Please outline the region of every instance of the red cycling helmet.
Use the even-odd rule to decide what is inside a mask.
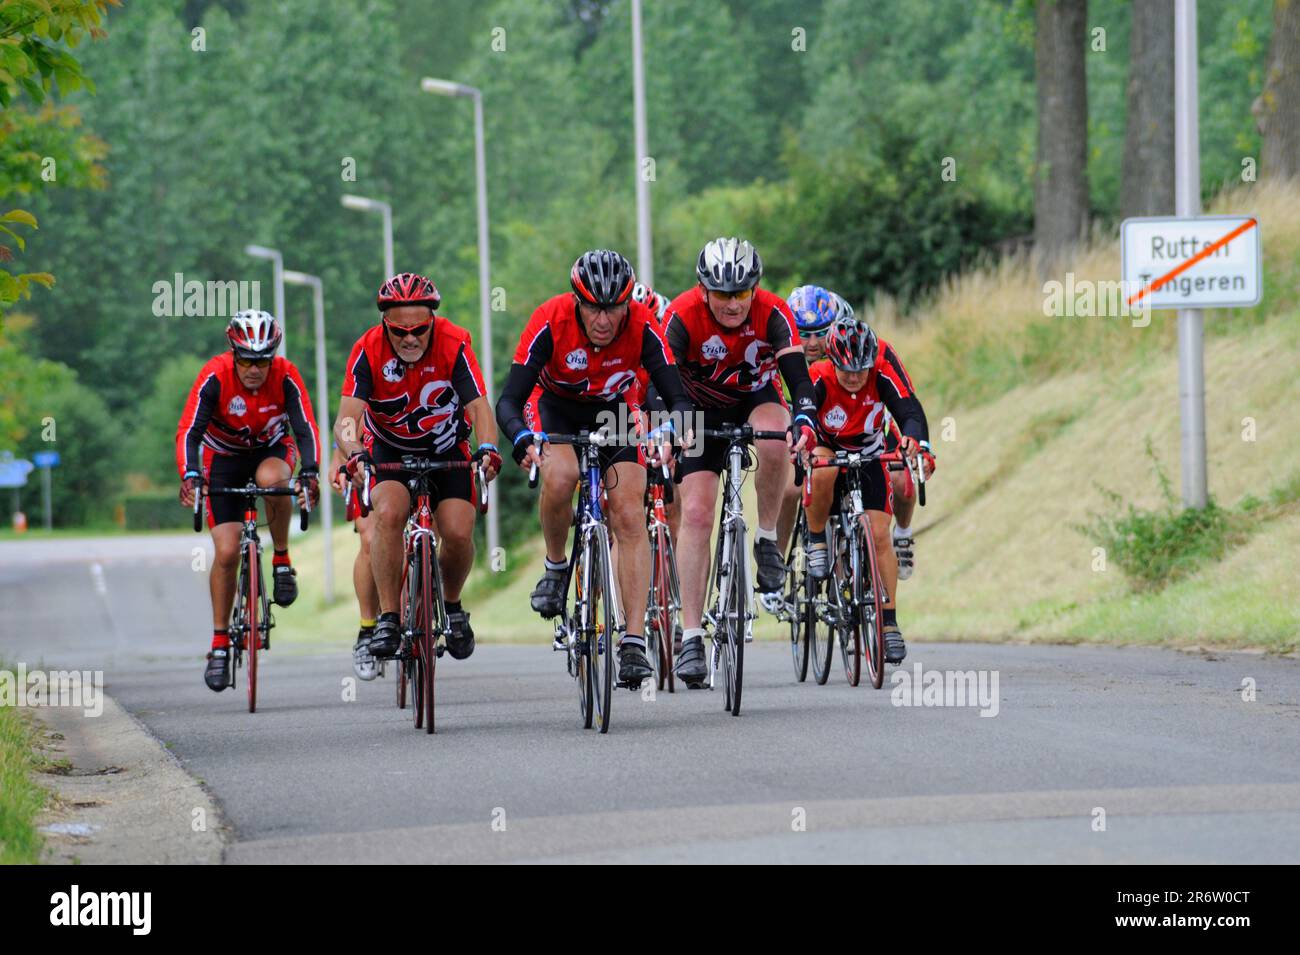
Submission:
[[[413,272],[404,272],[390,278],[381,286],[376,299],[378,309],[383,312],[391,308],[405,306],[426,306],[435,311],[441,302],[439,291],[430,279]]]

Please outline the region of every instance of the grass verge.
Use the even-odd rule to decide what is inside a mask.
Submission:
[[[36,734],[30,718],[14,706],[0,706],[0,864],[33,864],[38,863],[44,842],[34,824],[37,815],[45,804],[47,793],[33,781],[33,775],[41,764]]]

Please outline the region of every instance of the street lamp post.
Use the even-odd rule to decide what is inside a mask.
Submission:
[[[324,480],[329,467],[330,426],[325,343],[325,331],[322,281],[319,277],[296,271],[284,271],[284,281],[290,284],[311,287],[313,292],[317,386],[317,414],[320,437],[321,504],[323,530],[324,588],[324,598],[327,605],[333,602],[332,519],[332,498],[328,481]]]
[[[422,80],[421,87],[423,91],[449,97],[470,97],[474,104],[475,154],[476,170],[481,333],[478,352],[488,391],[488,399],[491,404],[494,387],[490,306],[490,274],[489,243],[482,94],[480,89],[462,84],[427,77]],[[499,537],[496,486],[494,481],[489,487],[489,509],[487,517],[487,541],[490,559],[498,547]]]
[[[282,337],[278,352],[281,357],[287,357],[287,318],[285,313],[283,256],[278,250],[256,245],[246,245],[245,252],[252,257],[270,260],[273,265],[273,275],[274,315],[281,325]]]
[[[648,151],[642,33],[641,0],[632,0],[632,25],[634,104],[635,168],[637,223],[637,271],[640,282],[653,288],[653,258],[649,186],[644,167]]]
[[[384,244],[384,276],[381,282],[395,274],[394,261],[391,205],[385,202],[351,194],[346,194],[341,197],[341,203],[346,208],[367,212],[379,212],[382,216]]]

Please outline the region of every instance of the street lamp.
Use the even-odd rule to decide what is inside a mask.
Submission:
[[[649,186],[643,165],[647,157],[646,105],[642,42],[641,0],[632,0],[632,20],[635,158],[637,225],[637,271],[640,282],[649,287],[653,287],[653,259]]]
[[[274,313],[281,326],[282,335],[278,356],[287,357],[287,318],[284,313],[285,304],[284,295],[283,256],[278,250],[256,245],[247,245],[244,252],[252,257],[270,260],[273,265],[273,277]]]
[[[310,287],[313,289],[317,386],[317,407],[318,429],[320,434],[319,463],[322,478],[326,476],[329,466],[329,453],[331,429],[329,423],[329,395],[327,386],[323,294],[323,284],[319,277],[296,271],[283,271],[283,280],[290,284]],[[321,497],[324,548],[324,598],[327,605],[333,601],[332,520],[332,500],[328,481],[322,480]]]
[[[394,262],[391,205],[381,201],[350,194],[346,194],[341,197],[341,204],[346,208],[367,212],[377,212],[382,215],[384,240],[384,264],[385,272],[381,282],[395,274]]]
[[[475,154],[477,189],[477,203],[481,330],[479,354],[488,392],[489,404],[494,387],[490,309],[490,277],[489,243],[482,98],[481,90],[472,86],[426,77],[421,82],[422,91],[444,96],[472,98],[474,104]],[[496,485],[494,481],[489,487],[489,509],[487,519],[487,541],[490,558],[496,551],[499,541]]]

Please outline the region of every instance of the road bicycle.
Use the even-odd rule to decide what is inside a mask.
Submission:
[[[397,664],[396,697],[398,709],[406,709],[408,701],[412,704],[414,728],[430,734],[435,733],[435,679],[437,659],[443,655],[451,629],[446,611],[438,552],[438,539],[433,527],[432,483],[435,473],[453,470],[474,470],[478,511],[485,514],[488,507],[488,485],[485,460],[480,454],[468,460],[436,460],[405,454],[399,462],[361,463],[362,475],[360,511],[364,517],[371,511],[371,472],[403,472],[411,474],[405,482],[411,494],[411,508],[403,533],[404,553],[400,613],[402,642],[395,659]]]
[[[271,599],[264,584],[261,561],[262,547],[258,531],[257,498],[262,497],[299,496],[300,527],[304,532],[309,524],[310,503],[299,482],[295,482],[295,487],[259,487],[251,481],[244,488],[204,487],[201,483],[194,493],[194,530],[201,533],[203,521],[203,497],[208,496],[236,496],[243,499],[244,516],[239,545],[240,559],[236,588],[229,629],[230,646],[233,656],[231,668],[231,688],[236,687],[236,675],[247,658],[248,711],[256,713],[258,661],[259,651],[270,649],[270,632],[275,623],[270,610]]]
[[[787,431],[758,431],[748,423],[715,429],[702,429],[701,437],[727,441],[724,493],[712,571],[710,575],[703,620],[712,637],[708,682],[711,689],[716,686],[718,672],[722,675],[724,709],[734,716],[740,716],[743,682],[743,663],[744,645],[752,640],[752,625],[755,617],[750,559],[741,493],[745,474],[755,466],[749,447],[756,440],[787,440]]]

